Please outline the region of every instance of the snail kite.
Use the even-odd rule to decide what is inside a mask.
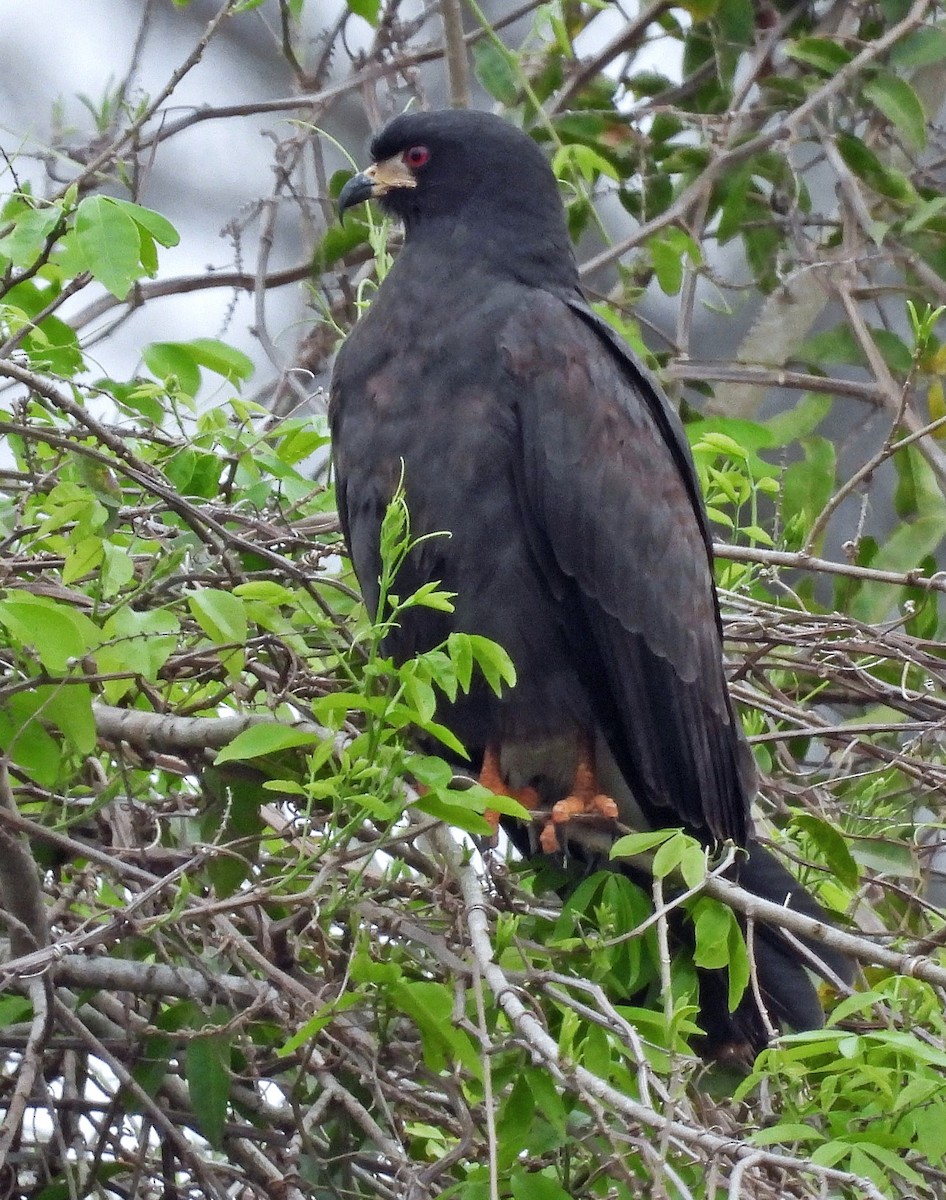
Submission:
[[[580,843],[579,831],[615,817],[634,827],[682,825],[709,844],[730,840],[749,849],[737,868],[742,886],[813,915],[822,913],[810,896],[752,838],[749,809],[755,789],[753,764],[729,698],[721,661],[721,628],[712,574],[711,542],[696,476],[682,425],[653,379],[582,295],[555,177],[534,140],[494,115],[468,111],[401,114],[374,137],[371,166],[348,181],[339,198],[340,211],[372,197],[404,224],[405,242],[374,300],[341,349],[333,375],[330,410],[339,513],[367,606],[378,607],[380,523],[402,475],[413,535],[435,534],[413,549],[396,581],[401,595],[435,579],[456,596],[454,613],[413,606],[389,635],[386,648],[399,662],[441,643],[453,629],[483,635],[500,643],[514,660],[518,682],[499,699],[483,684],[441,711],[440,717],[465,744],[491,790],[517,796],[530,807],[553,805],[541,839],[544,851]],[[797,951],[771,929],[754,938],[760,995],[773,1022],[803,1028],[821,1024],[821,1007]],[[705,985],[702,1000],[711,1038],[759,1047],[767,1028],[751,995],[731,1016]],[[838,976],[850,978],[848,963],[821,948],[818,955]]]

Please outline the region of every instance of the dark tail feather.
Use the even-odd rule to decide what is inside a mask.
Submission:
[[[850,959],[818,942],[802,937],[797,940],[813,957],[806,963],[804,954],[772,926],[756,925],[753,945],[756,974],[763,1001],[771,1018],[796,1030],[819,1028],[823,1023],[823,1013],[809,970],[816,971],[828,980],[836,976],[843,984],[851,984],[855,970]],[[741,887],[758,896],[820,921],[830,923],[823,909],[774,856],[757,843],[751,843],[747,854],[737,867],[737,880]]]
[[[738,869],[738,881],[741,886],[759,897],[784,905],[793,910],[830,925],[831,921],[819,904],[789,872],[774,855],[757,843],[751,843],[747,856],[742,859]],[[848,985],[852,982],[854,974],[853,963],[846,955],[819,942],[801,937],[799,941],[835,975]]]
[[[704,1050],[707,1056],[749,1062],[769,1042],[772,1029],[790,1028],[799,1031],[821,1028],[825,1018],[811,971],[851,984],[854,972],[853,962],[844,955],[808,938],[800,937],[796,940],[809,952],[810,958],[773,926],[755,924],[751,946],[756,988],[750,984],[734,1012],[728,1012],[726,972],[700,972],[701,1023],[706,1031]],[[831,923],[821,907],[776,858],[757,843],[750,843],[747,856],[743,856],[733,873],[740,886],[758,896],[820,921]],[[759,998],[766,1014],[760,1012]]]
[[[708,1057],[749,1064],[770,1041],[773,1029],[790,1028],[797,1031],[821,1028],[824,1018],[812,971],[850,983],[854,974],[853,964],[847,957],[808,938],[796,939],[810,953],[811,959],[774,927],[757,923],[753,931],[752,946],[756,987],[751,982],[734,1012],[728,1010],[728,971],[698,970],[700,993],[700,1022],[706,1035],[699,1049]],[[817,902],[771,853],[753,841],[730,873],[740,886],[753,894],[830,925],[830,920]],[[566,895],[588,874],[601,869],[621,871],[646,889],[649,882],[638,869],[607,859],[612,838],[604,832],[582,827],[568,830],[563,864],[567,878],[562,894]],[[503,824],[522,853],[531,858],[537,857],[528,827],[512,822]],[[692,948],[692,926],[676,911],[670,913],[671,938]],[[766,1013],[760,1012],[759,997]]]

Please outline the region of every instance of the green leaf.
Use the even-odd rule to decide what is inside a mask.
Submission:
[[[83,684],[72,684],[66,687],[52,685],[36,688],[33,694],[37,704],[37,712],[43,720],[55,725],[74,749],[81,754],[89,754],[96,748],[97,734],[93,709],[91,688]]]
[[[110,198],[110,202],[115,205],[128,215],[134,222],[145,230],[156,241],[162,246],[171,247],[177,246],[181,238],[175,227],[162,215],[154,211],[134,203],[119,198]]]
[[[90,196],[82,200],[76,212],[75,225],[76,243],[84,258],[86,269],[118,299],[123,300],[133,284],[143,273],[140,263],[141,240],[136,223],[121,206],[110,198],[102,196]]]
[[[766,425],[773,438],[773,445],[781,447],[811,434],[832,409],[833,401],[831,396],[821,393],[807,393],[795,407],[777,414],[767,421]]]
[[[801,814],[796,819],[796,824],[808,834],[817,846],[834,875],[848,888],[854,888],[859,885],[860,873],[845,839],[836,827],[813,814]]]
[[[783,474],[782,501],[784,518],[787,522],[797,516],[802,517],[806,530],[824,508],[833,493],[836,467],[836,451],[833,443],[827,439],[815,436],[803,439],[804,461],[792,464]]]
[[[91,536],[80,539],[68,548],[66,553],[62,573],[62,583],[67,586],[96,570],[103,559],[104,547],[102,537]],[[126,553],[125,560],[129,560]]]
[[[245,643],[247,635],[247,624],[245,606],[241,599],[230,592],[215,589],[205,588],[189,593],[188,598],[190,611],[202,629],[215,644]]]
[[[185,1059],[185,1074],[191,1103],[201,1131],[213,1148],[222,1148],[230,1085],[230,1037],[223,1034],[210,1034],[193,1037],[187,1044]]]
[[[646,853],[670,840],[681,831],[669,829],[626,835],[620,838],[613,844],[610,853],[610,858],[632,857]]]
[[[853,54],[837,42],[825,38],[805,37],[786,44],[784,51],[786,56],[805,65],[812,66],[828,75],[832,75],[852,60]]]
[[[381,0],[346,0],[349,11],[355,15],[363,18],[373,27],[377,27],[379,19],[381,4]]]
[[[61,673],[67,670],[71,661],[80,659],[98,643],[100,636],[98,629],[86,616],[70,605],[25,592],[17,592],[0,601],[0,621],[21,644],[34,649],[43,665],[52,672]]]
[[[703,847],[691,839],[680,858],[680,872],[688,888],[694,888],[703,883],[707,872],[706,851]]]
[[[859,344],[849,326],[840,324],[832,329],[822,331],[807,338],[798,349],[798,356],[819,369],[830,363],[862,363],[863,357]]]
[[[254,367],[252,360],[239,350],[217,339],[207,338],[199,338],[181,344],[189,350],[195,363],[225,378],[230,382],[247,380],[253,373]]]
[[[400,603],[399,610],[403,610],[415,606],[425,607],[448,613],[455,611],[453,600],[455,593],[444,591],[439,581],[434,580],[424,584],[411,595]]]
[[[272,754],[291,748],[317,744],[318,738],[315,733],[271,722],[265,722],[251,726],[240,733],[219,751],[214,761],[214,766],[229,761],[244,761]]]
[[[911,1122],[915,1131],[915,1140],[917,1148],[922,1150],[928,1160],[941,1167],[946,1154],[946,1106],[941,1102],[917,1108],[911,1115]]]
[[[473,46],[474,71],[478,80],[490,96],[504,104],[510,106],[516,103],[520,89],[517,60],[511,52],[487,36]]]
[[[429,721],[424,724],[424,732],[436,737],[442,744],[464,759],[469,757],[464,747],[455,734],[445,726],[433,721]],[[407,710],[408,716],[408,722],[413,721],[415,714]]]
[[[492,824],[479,812],[460,801],[452,802],[440,794],[429,792],[421,795],[412,806],[416,810],[454,827],[479,837],[488,837],[495,832]],[[505,798],[497,798],[499,803],[503,803]]]
[[[231,771],[226,779],[218,770],[210,769],[203,773],[204,791],[211,801],[201,816],[199,826],[202,837],[207,841],[225,847],[233,842],[238,844],[238,853],[225,852],[211,857],[207,865],[207,872],[216,895],[221,899],[232,895],[246,882],[257,863],[263,824],[260,814],[261,795],[257,780],[251,776],[243,778]]]
[[[466,634],[450,634],[447,638],[447,652],[453,662],[456,673],[456,681],[462,691],[468,691],[473,679],[473,649]]]
[[[414,664],[412,660],[399,672],[403,686],[403,699],[414,709],[416,722],[422,726],[433,718],[436,711],[436,696],[433,688],[426,680],[419,678],[413,668]]]
[[[752,45],[756,30],[755,10],[750,0],[722,0],[717,10],[716,17],[722,35],[726,42],[733,46],[748,46]]]
[[[722,196],[722,201],[717,231],[719,242],[722,246],[739,234],[743,228],[746,220],[749,197],[749,190],[752,185],[752,176],[753,164],[749,162],[727,174],[719,185]]]
[[[317,274],[331,268],[359,245],[367,244],[369,239],[369,228],[366,222],[354,215],[348,214],[343,224],[334,224],[328,227],[314,253],[314,267]]]
[[[946,1052],[927,1043],[908,1030],[880,1030],[866,1035],[867,1046],[889,1047],[908,1056],[911,1060],[927,1063],[941,1071],[946,1070]]]
[[[16,694],[8,698],[0,707],[0,746],[23,772],[42,786],[49,788],[55,786],[61,768],[62,756],[60,747],[47,730],[43,718],[43,697],[35,692]]]
[[[838,149],[847,166],[870,187],[879,193],[894,200],[906,202],[916,202],[918,198],[915,188],[908,178],[901,172],[888,167],[865,144],[862,140],[846,133],[838,133],[836,138]]]
[[[102,543],[103,565],[100,578],[102,595],[106,598],[114,597],[135,578],[135,564],[126,547],[106,541]]]
[[[520,1171],[513,1174],[510,1182],[512,1195],[515,1200],[570,1200],[572,1194],[564,1189],[558,1181],[549,1174],[542,1174],[535,1172]]]
[[[728,944],[728,1005],[730,1013],[735,1011],[750,983],[751,971],[747,945],[741,927],[734,913],[730,912],[730,920]]]
[[[102,390],[112,396],[121,408],[143,416],[153,425],[160,425],[164,416],[164,407],[158,397],[161,392],[160,385],[149,381],[139,380],[129,383],[125,383],[103,378],[94,380],[93,388]]]
[[[695,937],[694,961],[697,966],[708,969],[719,969],[727,966],[729,959],[729,935],[731,922],[734,918],[731,911],[716,901],[705,898],[698,899],[693,906]]]
[[[567,1131],[567,1114],[563,1097],[547,1071],[526,1066],[521,1076],[526,1082],[534,1096],[536,1110],[560,1137],[564,1138]]]
[[[12,230],[0,240],[0,253],[8,257],[14,266],[22,269],[31,266],[38,258],[44,249],[47,239],[63,216],[62,208],[58,205],[46,205],[36,208],[25,205],[15,217]],[[11,297],[9,292],[5,298],[8,303]]]
[[[897,473],[897,486],[894,499],[897,514],[903,519],[921,515],[935,515],[942,507],[943,497],[933,471],[926,459],[915,446],[906,446],[894,454],[894,463]]]
[[[503,685],[515,686],[517,676],[511,658],[499,644],[487,638],[477,635],[468,635],[473,656],[486,681],[497,696],[501,695]]]
[[[684,0],[682,6],[687,13],[697,22],[702,22],[707,20],[713,16],[717,11],[722,0]]]
[[[811,1126],[798,1123],[782,1122],[777,1125],[763,1129],[755,1130],[750,1133],[747,1139],[754,1146],[763,1146],[779,1145],[783,1146],[787,1143],[797,1142],[804,1145],[814,1142],[823,1141],[823,1135]]]
[[[923,149],[926,144],[926,116],[921,103],[914,89],[904,80],[890,72],[879,72],[864,88],[864,94],[897,129],[914,149]]]
[[[44,318],[23,340],[23,347],[29,355],[33,368],[47,370],[71,376],[83,370],[85,365],[76,334],[68,325],[57,317],[51,315]]]
[[[405,764],[410,775],[420,784],[427,788],[440,789],[449,788],[454,776],[453,767],[443,759],[436,756],[422,755],[412,755]]]
[[[652,867],[655,878],[663,879],[676,870],[680,863],[687,846],[687,836],[681,832],[675,832],[669,839],[661,844],[655,853]]]
[[[925,1188],[925,1180],[923,1176],[907,1164],[902,1153],[873,1142],[861,1142],[858,1149],[881,1165],[883,1170],[875,1173],[869,1172],[880,1186],[888,1186],[890,1175],[899,1176],[918,1189]]]
[[[819,370],[826,364],[838,362],[862,365],[866,363],[866,357],[860,343],[849,326],[843,325],[830,330],[823,331],[808,338],[799,349],[799,356],[810,362]],[[878,327],[871,327],[870,334],[888,366],[894,371],[905,374],[911,370],[913,363],[912,353],[903,340],[891,331]]]
[[[903,222],[903,232],[909,234],[917,231],[940,214],[946,206],[946,196],[941,195],[923,201],[916,205],[908,219]]]
[[[175,452],[166,465],[166,473],[169,480],[185,495],[202,497],[208,499],[214,498],[218,495],[220,475],[226,463],[214,452],[195,452],[191,447],[185,446]]]
[[[322,1029],[329,1025],[337,1015],[361,1003],[361,997],[354,993],[344,993],[321,1008],[311,1017],[284,1043],[276,1049],[277,1056],[281,1058],[291,1054],[314,1039]]]
[[[946,31],[941,26],[927,25],[909,33],[892,47],[889,58],[892,65],[909,68],[916,68],[940,62],[946,59]]]
[[[891,331],[879,327],[871,329],[872,338],[880,350],[885,363],[895,372],[905,375],[909,373],[913,366],[913,358],[911,350],[899,336]]]
[[[946,535],[946,513],[940,512],[921,517],[910,523],[900,524],[879,548],[871,564],[876,569],[902,573],[915,569],[926,555],[935,554]],[[852,604],[852,615],[862,621],[873,624],[892,616],[899,590],[887,585],[874,583],[865,583]]]
[[[442,984],[434,981],[403,981],[393,985],[387,990],[391,1003],[412,1019],[420,1032],[424,1060],[429,1069],[439,1072],[455,1061],[466,1067],[478,1079],[481,1075],[480,1057],[468,1034],[454,1024],[454,1007],[452,991]]]
[[[37,324],[33,321],[47,306],[59,297],[59,287],[45,286],[33,280],[26,280],[9,289],[5,297],[4,317],[11,332],[19,332],[25,327],[29,330],[23,338],[23,346],[34,368],[51,370],[72,376],[84,367],[76,332],[56,316],[47,316]]]
[[[904,880],[915,881],[916,871],[914,859],[909,847],[900,843],[875,840],[869,843],[857,845],[852,849],[852,855],[857,862],[873,873],[887,875]],[[888,598],[892,590],[888,588],[884,590]]]
[[[103,643],[96,651],[96,661],[100,671],[107,673],[130,673],[132,678],[125,680],[109,680],[103,685],[107,701],[114,704],[135,685],[135,677],[155,683],[161,669],[175,650],[179,624],[177,619],[171,612],[162,610],[139,611],[123,606],[116,609],[106,622],[102,632]]]
[[[491,811],[506,816],[510,816],[522,821],[531,821],[532,813],[522,804],[512,797],[491,792],[486,789],[482,789],[484,795],[477,805],[474,801],[471,793],[479,794],[479,788],[467,790],[464,794],[479,811]]]
[[[668,295],[677,295],[682,283],[685,257],[694,262],[700,262],[700,250],[688,235],[681,230],[671,228],[648,240],[647,247],[651,257],[659,286]]]
[[[501,1168],[507,1169],[527,1146],[533,1133],[532,1126],[533,1118],[536,1111],[536,1100],[524,1076],[520,1073],[516,1078],[509,1093],[501,1106],[496,1123],[496,1128]]]
[[[152,343],[142,348],[142,359],[149,370],[159,379],[166,381],[175,378],[184,394],[192,397],[196,395],[200,387],[201,375],[194,353],[185,343]]]
[[[147,369],[159,379],[176,378],[187,396],[196,396],[200,385],[200,366],[233,383],[249,378],[253,372],[253,362],[241,351],[214,337],[197,337],[189,342],[152,342],[141,351]]]
[[[25,997],[7,995],[0,997],[0,1029],[4,1028],[28,1019],[32,1013],[33,1007],[29,999]]]
[[[584,179],[586,183],[593,184],[597,179],[601,175],[617,180],[619,176],[615,165],[599,152],[588,146],[578,143],[571,143],[561,146],[555,153],[552,160],[553,173],[559,178],[566,176],[570,171],[574,171]]]

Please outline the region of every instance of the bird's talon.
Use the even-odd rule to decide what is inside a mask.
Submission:
[[[559,853],[561,849],[554,822],[551,819],[543,828],[539,838],[539,842],[542,850],[545,854],[552,855]]]
[[[611,797],[601,794],[582,796],[573,794],[556,803],[551,810],[551,820],[556,824],[561,824],[580,816],[591,816],[600,817],[608,821],[615,821],[618,817],[618,807]]]
[[[559,852],[561,847],[556,827],[578,818],[588,817],[609,822],[615,822],[619,815],[616,802],[609,796],[601,794],[586,796],[573,794],[556,803],[552,808],[550,818],[542,829],[539,840],[543,853],[554,854]]]
[[[479,842],[483,852],[490,852],[494,850],[498,847],[499,839],[498,835],[500,822],[500,814],[496,811],[492,809],[487,809],[482,813],[485,819],[491,828],[491,833],[480,837]]]
[[[618,806],[612,798],[606,795],[598,795],[594,797],[593,805],[595,812],[603,818],[609,821],[617,821],[619,814]]]

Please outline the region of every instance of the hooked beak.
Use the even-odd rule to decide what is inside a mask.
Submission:
[[[338,198],[338,209],[340,218],[344,217],[346,210],[371,198],[381,198],[394,188],[416,188],[417,180],[398,155],[391,158],[372,165],[351,177],[342,188]]]

